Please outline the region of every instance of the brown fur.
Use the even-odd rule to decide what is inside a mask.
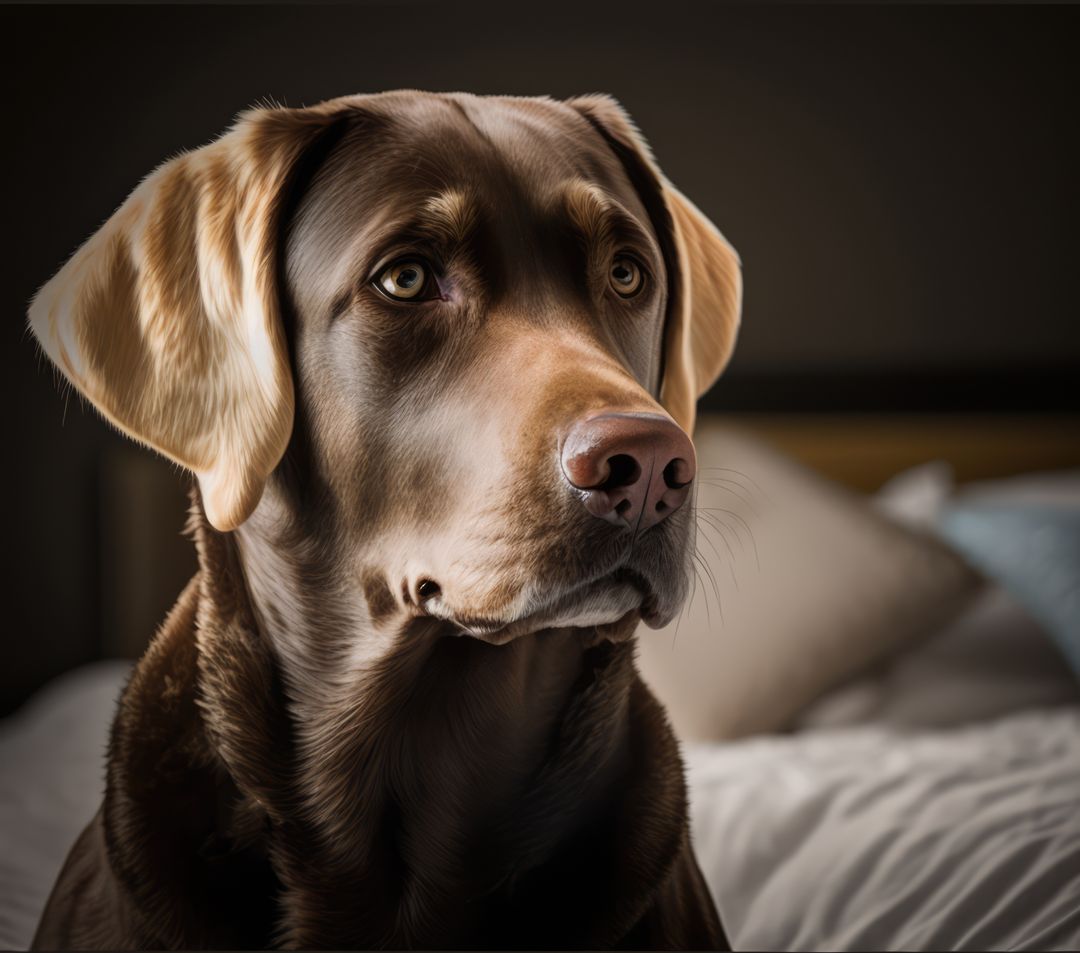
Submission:
[[[66,862],[36,935],[35,947],[718,947],[725,938],[690,847],[681,759],[664,715],[633,668],[634,631],[642,613],[661,625],[683,601],[693,525],[685,508],[648,533],[630,535],[587,515],[557,469],[557,444],[572,422],[596,410],[668,412],[690,427],[694,400],[727,361],[738,320],[738,260],[712,226],[662,179],[626,117],[611,100],[522,100],[398,93],[250,114],[227,137],[156,172],[37,298],[31,320],[51,357],[111,420],[196,472],[191,523],[201,567],[126,686],[112,729],[105,804]],[[383,263],[418,253],[440,262],[440,297],[410,305],[387,301],[369,283]],[[651,277],[632,301],[607,291],[607,262],[629,247]],[[422,580],[438,579],[438,593],[421,596]]]

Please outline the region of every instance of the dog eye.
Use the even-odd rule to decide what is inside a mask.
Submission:
[[[616,293],[623,297],[631,297],[639,292],[644,282],[644,277],[642,269],[634,259],[627,256],[618,256],[613,260],[609,274],[610,285]]]
[[[422,262],[412,259],[395,262],[384,269],[377,279],[377,285],[386,295],[396,300],[414,300],[422,297],[428,285],[428,269]]]

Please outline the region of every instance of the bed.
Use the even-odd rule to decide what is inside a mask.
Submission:
[[[1080,949],[1080,683],[1051,621],[941,529],[943,515],[971,504],[1076,507],[1080,502],[1079,471],[958,487],[954,472],[939,464],[908,469],[869,500],[792,462],[792,447],[768,448],[756,434],[706,423],[697,440],[704,464],[717,467],[700,505],[734,513],[752,529],[740,543],[733,518],[725,537],[732,546],[699,547],[706,564],[690,608],[669,632],[647,633],[640,660],[643,674],[667,705],[685,748],[695,849],[735,949]],[[25,948],[65,852],[102,797],[106,727],[130,662],[114,660],[77,669],[52,682],[0,727],[0,948]],[[754,517],[770,498],[780,514],[773,531]]]

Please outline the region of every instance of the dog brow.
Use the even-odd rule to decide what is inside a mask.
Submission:
[[[438,190],[410,198],[397,209],[397,213],[380,224],[371,239],[372,256],[359,269],[367,274],[387,248],[417,243],[434,246],[440,254],[448,258],[458,255],[468,246],[481,222],[482,209],[471,191],[456,187],[444,187]]]
[[[457,188],[448,188],[428,198],[422,205],[418,215],[418,224],[426,231],[430,231],[448,245],[460,245],[468,240],[477,223],[478,215],[476,202],[471,193]]]
[[[629,235],[648,242],[648,235],[632,215],[608,193],[591,182],[579,179],[572,179],[565,184],[562,192],[563,206],[574,228],[592,248],[603,249],[613,244],[620,235]]]

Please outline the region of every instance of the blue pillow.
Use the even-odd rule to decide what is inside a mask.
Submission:
[[[1010,592],[1056,641],[1076,673],[1080,677],[1080,507],[1051,504],[957,502],[946,507],[941,517],[940,532],[970,563]]]

